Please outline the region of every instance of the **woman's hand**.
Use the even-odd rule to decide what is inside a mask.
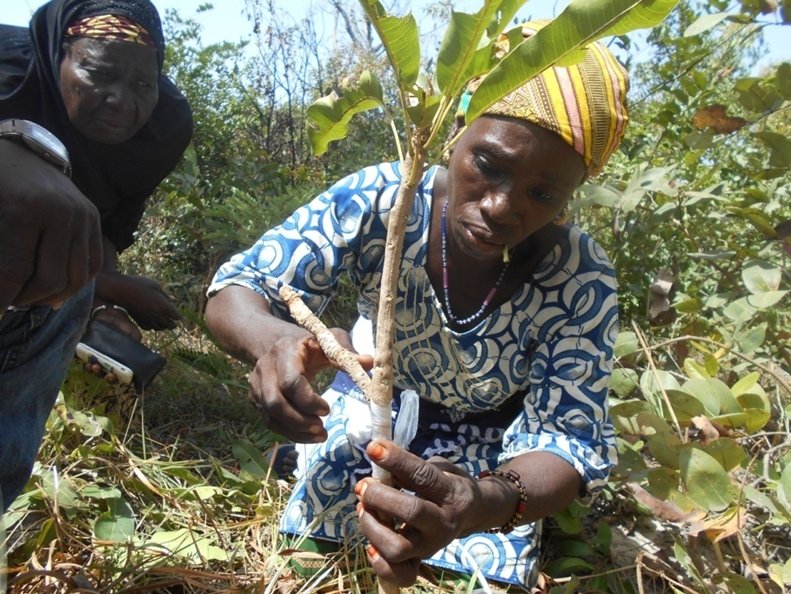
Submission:
[[[95,299],[92,318],[100,320],[112,326],[119,331],[128,335],[139,343],[142,339],[142,334],[140,330],[131,319],[125,309],[119,306],[101,301],[100,299]]]
[[[265,355],[259,358],[249,376],[250,389],[249,397],[271,430],[291,440],[301,443],[317,443],[326,440],[327,434],[321,418],[329,413],[329,405],[313,389],[311,382],[319,371],[330,366],[316,339],[305,331],[294,327],[295,331],[287,334],[275,341]],[[340,344],[353,351],[348,332],[333,328],[333,333]],[[360,357],[361,364],[369,369],[372,364],[372,357]]]
[[[410,494],[368,478],[359,482],[355,490],[359,501],[357,510],[361,529],[370,542],[367,552],[372,566],[377,574],[388,582],[404,587],[414,583],[422,559],[429,557],[455,539],[472,532],[468,524],[470,518],[475,516],[474,509],[481,507],[482,494],[478,483],[460,469],[440,457],[426,461],[389,442],[377,442],[368,445],[368,453],[372,460],[392,474],[394,484],[415,494]]]
[[[153,279],[142,276],[127,275],[119,273],[103,271],[97,275],[96,284],[96,294],[98,302],[114,304],[124,308],[139,326],[144,330],[162,330],[175,328],[181,315],[159,283]]]

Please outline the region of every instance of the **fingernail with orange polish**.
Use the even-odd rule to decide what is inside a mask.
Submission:
[[[383,460],[386,454],[386,449],[382,444],[374,442],[369,447],[369,454],[372,459],[379,461]]]
[[[362,499],[367,489],[367,481],[362,481],[357,483],[355,487],[355,493],[360,501]]]
[[[371,561],[377,561],[379,558],[379,554],[376,548],[372,545],[368,545],[365,550],[367,554]]]

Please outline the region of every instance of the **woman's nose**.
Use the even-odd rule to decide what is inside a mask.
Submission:
[[[131,106],[131,99],[132,95],[127,88],[125,84],[118,82],[107,87],[104,99],[105,103],[114,107],[117,109],[129,109]]]
[[[501,224],[507,224],[514,216],[513,207],[515,203],[508,189],[498,189],[498,190],[490,192],[481,200],[480,207],[482,214],[491,221]]]

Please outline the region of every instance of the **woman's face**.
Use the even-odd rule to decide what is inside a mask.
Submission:
[[[85,137],[104,144],[116,144],[126,141],[136,134],[148,121],[158,102],[158,79],[159,73],[156,49],[132,42],[86,38],[76,38],[70,45],[62,61],[60,71],[60,89],[62,98],[71,123]]]
[[[483,116],[471,124],[454,149],[448,168],[448,234],[455,247],[467,256],[480,260],[501,259],[504,247],[513,248],[539,229],[555,220],[584,179],[585,169],[582,157],[556,134],[527,121],[500,116]]]

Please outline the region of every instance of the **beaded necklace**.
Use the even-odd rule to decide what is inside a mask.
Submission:
[[[464,318],[457,318],[453,312],[450,303],[447,252],[447,230],[446,217],[448,206],[448,201],[446,201],[443,207],[441,222],[441,258],[443,281],[444,302],[447,314],[449,319],[457,324],[461,325],[469,323],[478,319],[484,312],[491,302],[501,284],[510,265],[510,262],[505,262],[496,282],[487,295],[479,309],[473,314]]]

